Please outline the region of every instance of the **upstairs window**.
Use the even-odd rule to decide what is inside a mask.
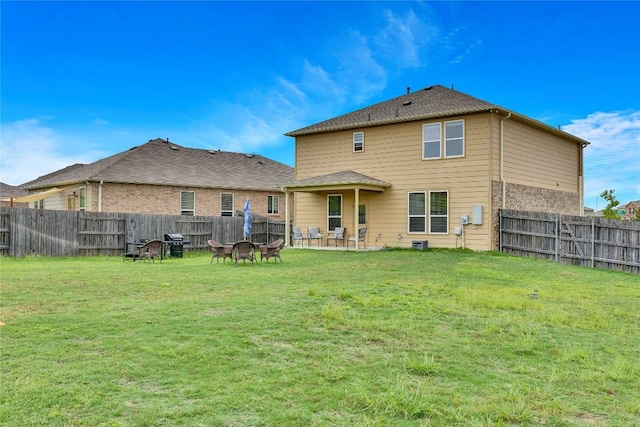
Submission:
[[[181,191],[181,202],[180,215],[195,216],[195,191]]]
[[[464,120],[457,120],[455,121],[445,122],[445,157],[460,157],[464,156]]]
[[[465,156],[464,130],[464,120],[449,121],[444,123],[444,136],[441,123],[424,124],[422,133],[423,145],[423,159],[435,159],[461,157]]]
[[[357,132],[353,133],[353,152],[359,152],[364,151],[364,132]]]
[[[441,123],[434,123],[432,124],[427,124],[423,125],[423,159],[439,159],[441,156]]]
[[[221,196],[221,216],[233,216],[234,197],[233,193],[222,193]]]
[[[279,196],[277,195],[270,195],[269,194],[267,203],[268,207],[268,214],[274,215],[278,215],[279,213]]]

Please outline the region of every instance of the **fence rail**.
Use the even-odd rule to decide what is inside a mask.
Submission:
[[[78,212],[1,207],[0,212],[0,254],[17,257],[29,255],[58,256],[103,255],[119,255],[126,251],[127,242],[135,242],[141,239],[164,239],[164,234],[175,233],[182,234],[185,240],[191,243],[183,247],[185,251],[208,250],[207,241],[211,239],[226,243],[243,240],[244,217],[185,216],[94,212]],[[284,239],[286,230],[285,223],[260,216],[252,216],[252,226],[250,240],[261,243],[266,243],[280,238]]]
[[[640,222],[621,220],[612,220],[596,217],[586,217],[570,216],[548,213],[507,210],[500,210],[499,233],[500,250],[514,255],[547,259],[568,264],[627,271],[640,274]]]

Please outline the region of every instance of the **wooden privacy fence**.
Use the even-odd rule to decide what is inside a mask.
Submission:
[[[78,212],[2,207],[0,211],[0,254],[17,257],[28,255],[57,256],[106,255],[120,255],[126,250],[127,242],[135,242],[141,239],[164,239],[165,234],[179,233],[190,243],[184,246],[185,251],[209,250],[207,241],[211,239],[224,243],[234,242],[243,239],[244,217],[185,216],[126,213]],[[285,237],[286,223],[259,216],[252,216],[250,241],[264,243]]]
[[[598,217],[590,217],[570,216],[548,213],[507,210],[500,210],[499,231],[499,242],[500,250],[514,255],[547,259],[566,264],[578,265],[640,273],[640,221],[610,220]]]

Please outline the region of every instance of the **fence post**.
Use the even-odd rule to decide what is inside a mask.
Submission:
[[[555,222],[555,262],[559,262],[559,215],[560,214],[556,213]]]
[[[595,228],[594,219],[592,216],[591,221],[591,232],[592,230],[591,239],[591,268],[595,267]]]
[[[503,251],[502,232],[503,223],[502,216],[502,214],[503,212],[501,208],[499,211],[499,251],[501,252]]]

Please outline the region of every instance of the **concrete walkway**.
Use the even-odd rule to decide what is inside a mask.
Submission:
[[[348,248],[344,246],[315,246],[317,245],[305,246],[296,245],[294,246],[290,246],[286,249],[314,250],[335,251],[356,251],[352,245]],[[384,250],[384,247],[375,246],[371,246],[367,245],[366,248],[360,246],[357,252],[378,251]]]

